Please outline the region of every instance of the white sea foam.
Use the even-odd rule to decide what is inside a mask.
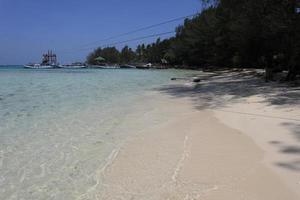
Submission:
[[[95,182],[96,181],[95,185],[94,185],[88,189],[85,193],[81,194],[78,198],[75,199],[82,200],[80,199],[85,199],[90,196],[92,192],[94,192],[101,183],[101,181],[103,177],[105,174],[105,170],[111,165],[118,155],[118,154],[120,150],[118,149],[114,149],[109,156],[105,159],[105,163],[104,164],[101,168],[96,170],[94,178]]]
[[[189,138],[186,134],[183,144],[183,152],[180,159],[177,164],[173,174],[172,177],[172,181],[175,182],[176,182],[180,171],[184,164],[184,162],[189,155],[190,153],[189,154],[188,143]]]

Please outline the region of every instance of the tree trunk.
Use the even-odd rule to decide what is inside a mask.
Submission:
[[[265,76],[265,81],[268,82],[273,80],[273,69],[272,60],[271,56],[266,56],[266,61]]]
[[[289,68],[289,70],[288,74],[286,78],[286,81],[294,81],[296,78],[297,74],[297,70],[295,66],[293,66]]]

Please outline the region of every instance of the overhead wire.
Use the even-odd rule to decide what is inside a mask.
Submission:
[[[91,43],[85,45],[83,46],[88,46],[98,42],[102,42],[107,41],[118,38],[124,36],[139,32],[153,28],[157,27],[174,22],[184,19],[192,17],[198,15],[198,13],[194,14],[188,15],[181,17],[176,18],[162,22],[155,24],[147,26],[140,28],[127,32],[115,35],[101,40],[95,41]]]
[[[91,49],[106,47],[112,46],[125,43],[135,41],[142,40],[144,39],[156,37],[166,35],[174,34],[176,32],[174,31],[170,31],[166,32],[155,34],[148,35],[139,37],[126,40],[120,41],[117,42],[104,44],[96,47],[83,48],[76,51],[92,50]],[[70,50],[69,52],[71,52]]]
[[[134,30],[119,34],[100,40],[96,41],[83,45],[81,45],[81,48],[76,49],[74,48],[69,50],[63,51],[66,53],[77,51],[80,51],[94,49],[98,47],[109,46],[120,44],[133,41],[141,40],[154,37],[175,33],[175,31],[170,31],[162,33],[155,34],[139,37],[126,40],[117,42],[114,42],[106,44],[98,44],[96,43],[104,42],[119,38],[125,36],[140,32],[157,27],[174,22],[185,19],[193,17],[198,15],[198,13],[194,13],[194,14],[187,15],[185,16],[179,17],[165,21],[151,25],[139,28]]]

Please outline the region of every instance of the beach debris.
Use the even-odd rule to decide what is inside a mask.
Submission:
[[[179,78],[173,77],[175,78],[171,78],[171,80],[189,80],[191,79],[185,78]]]
[[[202,82],[200,81],[202,80],[198,77],[195,77],[191,79],[193,80],[186,78],[178,78],[174,77],[170,79],[173,81],[178,80],[185,80],[190,81],[196,83]]]
[[[194,79],[193,77],[193,82],[196,83],[202,82],[201,81],[201,79],[197,77],[195,77]]]

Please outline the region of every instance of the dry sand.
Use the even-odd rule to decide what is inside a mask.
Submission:
[[[282,110],[266,102],[267,97],[261,96],[245,86],[256,86],[250,77],[246,79],[240,76],[241,82],[236,82],[236,77],[225,77],[212,78],[198,85],[178,83],[147,94],[142,100],[143,104],[153,108],[149,113],[136,117],[136,123],[141,127],[146,124],[146,128],[142,129],[120,149],[103,173],[102,191],[96,191],[95,198],[102,199],[177,200],[190,200],[194,199],[217,200],[295,200],[300,199],[299,176],[299,136],[294,135],[299,132],[299,109],[298,104],[285,104]],[[245,82],[250,80],[254,85]],[[219,88],[221,82],[224,88]]]

